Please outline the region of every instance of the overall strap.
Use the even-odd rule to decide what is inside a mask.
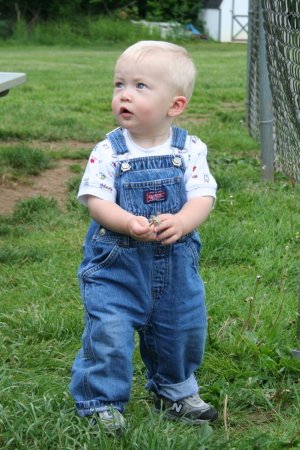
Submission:
[[[123,128],[119,127],[118,128],[107,134],[106,137],[110,142],[114,151],[117,155],[121,155],[129,152],[128,148],[126,144],[125,139],[123,135],[122,129]]]
[[[185,147],[186,138],[188,133],[187,130],[174,126],[172,126],[172,141],[171,146],[180,150],[183,150]]]

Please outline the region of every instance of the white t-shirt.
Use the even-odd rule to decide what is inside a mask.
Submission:
[[[198,197],[205,196],[211,196],[216,198],[217,183],[210,173],[206,158],[207,154],[207,147],[198,137],[188,135],[185,144],[185,149],[181,151],[177,149],[173,150],[171,146],[172,136],[172,130],[167,141],[161,145],[147,149],[143,149],[133,142],[127,130],[122,129],[129,152],[125,157],[130,159],[150,156],[180,154],[184,160],[186,168],[184,176],[184,180],[186,188],[187,200]],[[85,205],[87,205],[86,196],[91,195],[109,201],[116,202],[115,175],[116,168],[119,163],[119,158],[124,160],[124,155],[116,157],[108,139],[106,139],[96,145],[91,154],[84,174],[80,186],[78,194],[78,200]]]

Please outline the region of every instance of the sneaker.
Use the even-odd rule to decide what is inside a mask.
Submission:
[[[111,409],[96,413],[99,419],[97,419],[94,417],[92,422],[94,427],[94,431],[99,431],[100,427],[99,426],[99,421],[103,429],[107,435],[115,435],[119,437],[122,435],[122,429],[126,429],[126,423],[124,418],[120,411],[116,409],[111,408]]]
[[[154,406],[153,413],[158,414],[164,412],[163,416],[171,420],[176,420],[188,423],[192,425],[199,425],[208,422],[212,422],[218,418],[218,414],[215,408],[209,404],[207,404],[196,394],[192,396],[184,398],[175,402],[165,397],[154,394]]]

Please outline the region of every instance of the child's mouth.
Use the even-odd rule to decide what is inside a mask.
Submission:
[[[121,108],[120,113],[122,117],[128,117],[132,116],[132,114],[129,110],[125,108]]]

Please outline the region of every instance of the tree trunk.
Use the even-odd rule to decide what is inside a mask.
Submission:
[[[21,19],[21,11],[17,2],[14,3],[15,12],[16,10],[17,21],[18,23]]]

